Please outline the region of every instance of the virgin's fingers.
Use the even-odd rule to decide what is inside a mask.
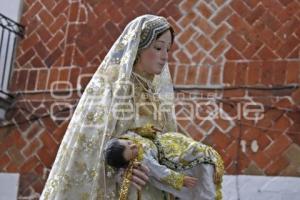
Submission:
[[[134,182],[131,183],[136,189],[141,190],[141,187]]]
[[[147,174],[146,174],[142,171],[138,169],[133,169],[133,176],[135,176],[145,181],[148,181],[149,178],[148,178]]]
[[[140,169],[148,175],[149,175],[150,171],[150,169],[146,166],[142,164],[140,165]]]
[[[141,186],[144,186],[146,183],[144,180],[138,177],[133,175],[132,179],[132,183],[133,182]]]

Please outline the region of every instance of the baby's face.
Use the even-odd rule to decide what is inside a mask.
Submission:
[[[131,141],[130,140],[126,140],[120,139],[119,141],[121,145],[125,146],[125,149],[123,153],[124,159],[127,161],[129,161],[137,157],[138,153],[138,149],[136,144],[135,144]]]

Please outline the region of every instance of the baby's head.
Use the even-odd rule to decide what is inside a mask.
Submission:
[[[131,140],[127,140],[123,139],[113,138],[107,142],[105,150],[105,159],[107,164],[113,167],[118,168],[123,168],[127,167],[130,161],[137,157],[138,153],[138,149],[136,144],[134,144]]]

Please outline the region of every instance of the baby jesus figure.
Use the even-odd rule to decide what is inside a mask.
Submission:
[[[126,130],[120,137],[109,140],[105,149],[105,157],[107,164],[117,169],[122,168],[126,168],[120,191],[119,199],[123,200],[132,199],[143,199],[143,191],[132,191],[136,188],[129,187],[132,175],[132,170],[134,165],[142,163],[149,168],[149,183],[161,190],[168,192],[182,200],[185,199],[189,200],[194,199],[222,199],[221,187],[224,170],[223,162],[221,156],[211,147],[196,141],[180,133],[172,132],[164,133],[150,124],[146,125],[147,126]]]

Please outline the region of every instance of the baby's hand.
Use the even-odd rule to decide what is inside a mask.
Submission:
[[[183,186],[190,188],[192,188],[196,186],[197,184],[198,179],[193,177],[187,176],[185,176],[183,182]]]

